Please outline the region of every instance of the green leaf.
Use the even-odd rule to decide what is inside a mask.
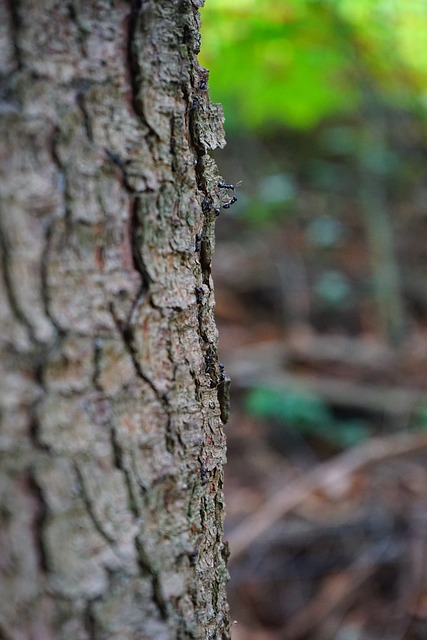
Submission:
[[[413,110],[425,115],[427,106],[427,57],[424,52],[427,39],[427,3],[423,0],[316,0],[237,0],[231,4],[223,0],[209,0],[203,10],[201,63],[211,69],[210,84],[212,97],[224,104],[228,128],[270,129],[283,125],[301,129],[312,128],[326,118],[358,112],[372,89],[390,103]]]
[[[342,421],[336,420],[334,416],[321,397],[302,389],[279,389],[259,387],[252,390],[247,397],[247,409],[250,414],[259,418],[272,420],[288,428],[296,430],[302,434],[315,436],[340,447],[348,447],[367,439],[371,434],[364,420],[357,419]]]
[[[333,419],[323,400],[319,396],[303,390],[287,389],[282,390],[267,388],[257,388],[251,391],[247,399],[247,406],[248,412],[255,416],[262,418],[273,418],[283,422],[291,424],[293,427],[304,430],[308,427],[317,426],[324,426],[330,423]]]

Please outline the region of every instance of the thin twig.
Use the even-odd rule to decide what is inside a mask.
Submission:
[[[263,506],[254,513],[246,518],[229,533],[228,537],[231,553],[230,564],[237,561],[253,543],[270,529],[285,514],[300,504],[316,490],[321,489],[325,490],[336,484],[346,481],[348,477],[364,466],[390,458],[420,451],[427,448],[427,434],[399,434],[370,440],[338,455],[330,461],[318,465],[304,476],[282,487],[265,502]]]
[[[283,640],[297,640],[306,634],[310,630],[338,608],[346,606],[354,593],[362,584],[368,580],[377,566],[377,561],[384,551],[384,547],[380,547],[374,551],[370,550],[361,557],[357,558],[342,574],[326,581],[323,587],[315,598],[301,611],[297,613],[281,631],[277,636]]]

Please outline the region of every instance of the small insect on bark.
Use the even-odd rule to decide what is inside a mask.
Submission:
[[[233,194],[232,198],[227,201],[222,205],[224,209],[228,209],[229,208],[237,201],[237,197],[234,195]]]
[[[190,566],[194,566],[196,564],[197,558],[199,554],[199,549],[197,548],[195,548],[192,552],[188,554],[189,562],[190,562]]]
[[[196,287],[195,290],[196,296],[196,300],[197,304],[201,304],[202,302],[202,297],[203,291],[201,287]]]
[[[201,234],[196,234],[195,239],[195,251],[197,254],[200,250],[201,246]]]
[[[212,204],[212,203],[211,199],[206,197],[202,202],[202,210],[205,214],[206,213],[209,211]]]
[[[207,354],[205,361],[205,373],[210,373],[212,370],[213,361],[212,356],[208,355]]]
[[[229,184],[224,181],[220,181],[218,184],[218,188],[230,191],[235,191],[235,189],[241,184],[240,180],[236,185],[232,184]],[[237,197],[234,193],[233,196],[224,202],[223,202],[222,206],[224,209],[228,209],[237,201]]]
[[[205,465],[201,465],[201,483],[203,487],[206,484],[207,480],[207,471],[208,471]]]

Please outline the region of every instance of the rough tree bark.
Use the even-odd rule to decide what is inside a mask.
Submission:
[[[217,170],[207,151],[223,144],[221,109],[208,101],[207,72],[198,65],[199,33],[198,7],[204,0],[68,0],[0,0],[1,129],[2,193],[0,240],[2,275],[0,282],[1,355],[0,508],[0,639],[5,640],[202,639],[229,638],[225,594],[227,549],[222,539],[224,436],[221,422],[226,419],[226,381],[218,360],[210,269],[216,211],[220,205]]]

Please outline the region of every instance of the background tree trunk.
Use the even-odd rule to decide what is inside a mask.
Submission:
[[[200,1],[176,0],[108,1],[0,0],[1,127],[2,195],[0,238],[2,273],[0,285],[1,348],[0,515],[0,636],[3,640],[228,638],[226,548],[222,540],[224,439],[221,418],[225,419],[226,395],[218,357],[210,269],[215,211],[220,205],[217,170],[206,150],[223,144],[221,110],[207,99],[207,72],[198,65]]]

